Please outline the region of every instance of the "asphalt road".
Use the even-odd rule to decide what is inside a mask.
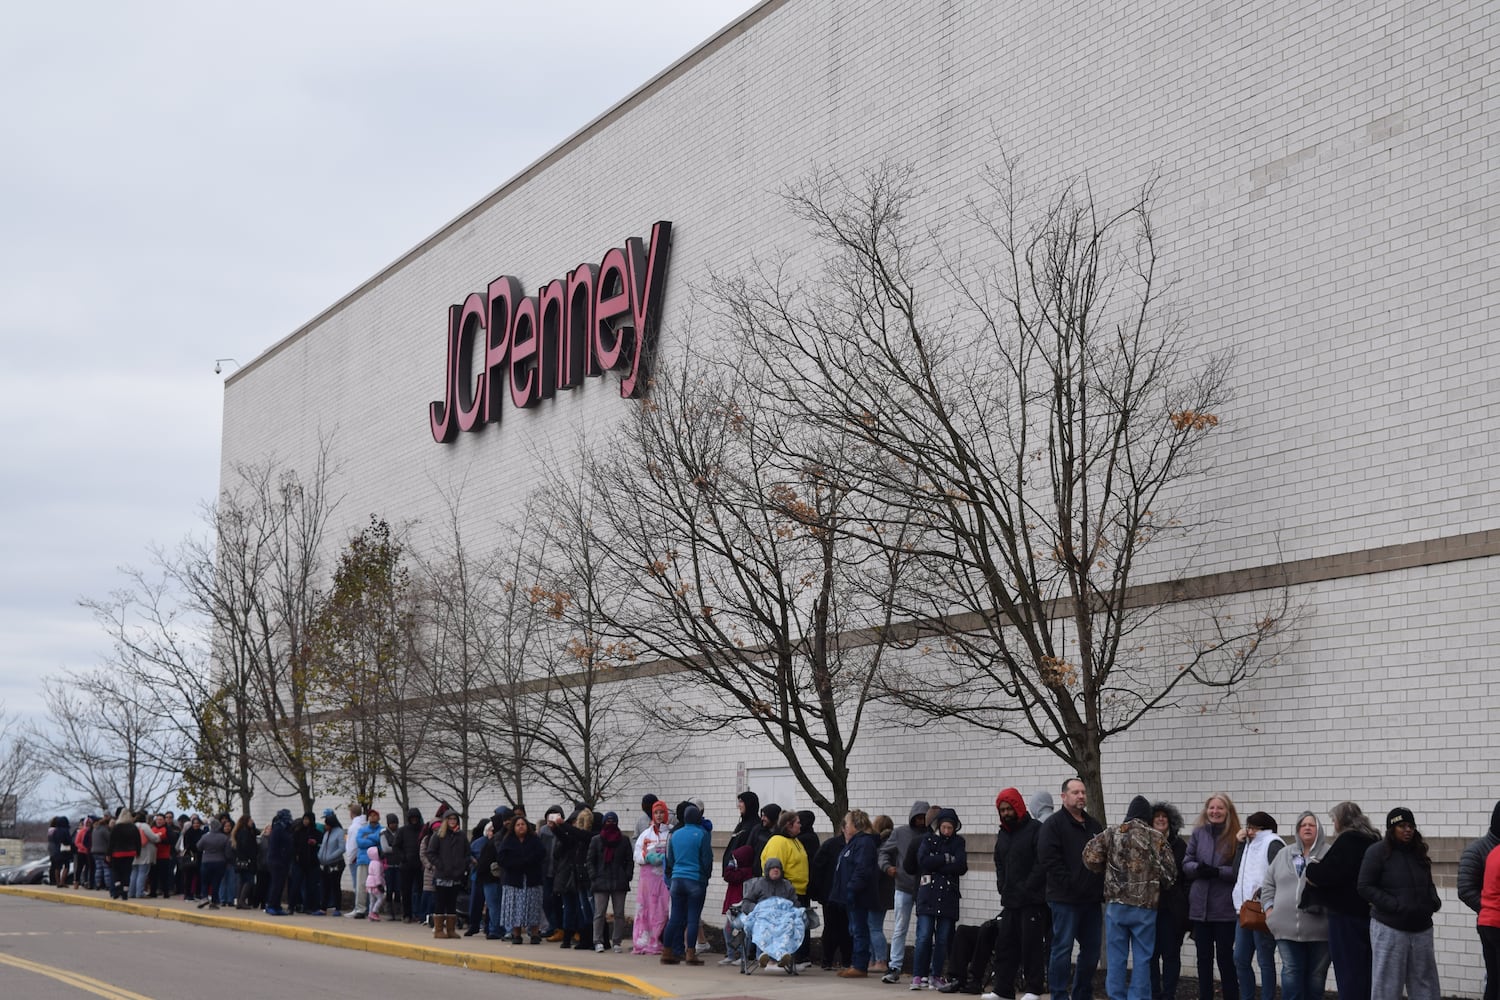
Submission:
[[[549,1000],[599,1000],[604,994],[431,964],[232,931],[150,919],[108,911],[0,896],[0,1000],[73,1000],[100,996],[118,1000],[190,1000],[227,995],[266,998],[368,995],[495,999],[520,993]]]

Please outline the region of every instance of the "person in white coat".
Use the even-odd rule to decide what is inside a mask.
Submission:
[[[1236,862],[1236,879],[1231,899],[1238,914],[1247,900],[1257,900],[1269,865],[1285,845],[1278,835],[1275,818],[1263,811],[1258,811],[1248,816],[1245,828],[1240,831],[1242,843]],[[1262,1000],[1272,1000],[1276,991],[1275,940],[1267,932],[1250,930],[1242,925],[1237,928],[1233,953],[1241,1000],[1256,1000],[1256,986],[1254,964],[1258,964],[1261,972]]]

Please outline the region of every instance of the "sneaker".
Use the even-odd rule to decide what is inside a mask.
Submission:
[[[926,980],[925,988],[929,990],[948,992],[946,989],[950,981],[941,977],[933,977]]]
[[[889,970],[881,978],[881,982],[887,984],[895,984],[899,983],[901,976],[901,970],[899,968]]]
[[[729,966],[737,963],[738,959],[727,956],[725,958],[721,959],[716,963],[720,966]]]
[[[795,963],[795,971],[799,973],[810,968],[812,963],[809,961]]]
[[[1034,993],[1028,992],[1023,994],[1020,1000],[1040,1000],[1040,997]]]
[[[595,953],[601,953],[601,954],[605,951],[605,947],[603,943],[596,943],[594,947]]]
[[[958,993],[963,984],[958,980],[945,981],[939,980],[940,984],[937,991],[947,994]]]
[[[981,994],[981,1000],[1001,1000],[997,992],[992,991]]]
[[[336,908],[328,912],[331,917],[339,917],[344,916],[339,909]]]
[[[612,951],[616,954],[622,954],[622,946],[618,943],[613,945]]]
[[[909,986],[909,990],[914,991],[922,990],[926,987],[924,978],[919,976],[914,976],[911,981]]]

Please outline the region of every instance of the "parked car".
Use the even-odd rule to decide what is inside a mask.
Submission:
[[[27,884],[39,884],[45,882],[50,868],[50,861],[45,857],[22,865],[0,870],[0,884],[22,885]]]

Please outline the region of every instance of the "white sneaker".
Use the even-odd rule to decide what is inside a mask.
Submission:
[[[992,991],[982,994],[980,1000],[1000,1000],[998,993]]]
[[[1023,994],[1020,1000],[1040,1000],[1040,997],[1036,994],[1028,992]],[[981,1000],[986,1000],[982,996]]]
[[[739,960],[731,957],[726,956],[725,958],[721,959],[716,963],[720,966],[727,966],[737,964]]]
[[[595,943],[594,948],[595,953],[601,953],[601,954],[605,951],[605,947],[603,943]]]
[[[612,949],[614,954],[622,954],[622,946],[619,944],[615,944]]]

